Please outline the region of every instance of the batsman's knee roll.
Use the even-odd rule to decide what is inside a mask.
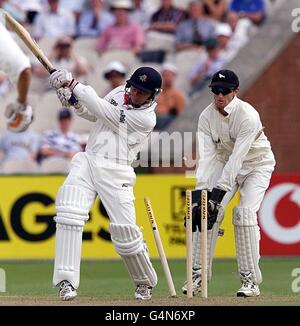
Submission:
[[[142,233],[139,227],[135,225],[123,224],[119,224],[111,223],[110,228],[111,238],[117,252],[122,258],[132,278],[135,285],[139,285],[144,284],[152,287],[156,286],[157,282],[157,276],[155,271],[150,261],[148,251],[145,244]]]

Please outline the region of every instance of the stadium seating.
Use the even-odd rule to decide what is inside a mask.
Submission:
[[[92,86],[100,96],[103,96],[109,88],[107,81],[103,77],[103,72],[108,63],[114,60],[118,60],[122,62],[128,70],[127,78],[141,63],[132,51],[122,50],[110,50],[99,56],[95,49],[97,38],[79,38],[74,40],[74,49],[77,54],[86,58],[90,66],[90,71],[84,82]],[[164,61],[172,62],[177,66],[178,74],[175,84],[176,87],[187,93],[189,89],[189,76],[193,67],[196,63],[205,58],[206,54],[204,50],[190,50],[175,52],[174,47],[174,40],[167,35],[167,38],[158,36],[151,32],[146,35],[146,50],[165,50],[167,54]],[[62,107],[56,96],[54,91],[46,91],[45,87],[45,83],[38,78],[32,77],[29,100],[35,111],[35,117],[31,129],[41,134],[44,130],[57,129],[57,110]],[[88,134],[92,127],[93,123],[75,116],[74,118],[73,131],[83,135]],[[54,43],[57,40],[53,38],[41,38],[38,43],[45,53],[49,56]],[[6,105],[16,99],[16,91],[14,88],[10,93],[0,99],[0,110],[4,111]],[[271,15],[272,12],[280,6],[283,0],[278,0],[274,1],[266,0],[267,12]],[[16,37],[16,41],[30,58],[33,63],[38,63],[34,57],[22,42]],[[180,8],[186,9],[190,0],[174,0],[174,5]],[[0,134],[6,130],[6,119],[0,119]],[[196,104],[191,104],[186,110],[189,120],[193,119],[191,112]],[[142,65],[148,65],[160,70],[161,65],[147,62],[143,62]],[[151,0],[158,8],[160,0]],[[47,169],[47,165],[38,170],[46,173]],[[12,168],[18,170],[19,161],[14,168],[12,164]],[[63,163],[57,163],[58,165],[63,166]],[[254,47],[252,51],[257,51]],[[28,172],[31,171],[29,166]]]
[[[35,108],[35,118],[32,124],[31,128],[36,131],[41,133],[46,130],[53,129],[57,129],[57,111],[61,108],[61,104],[58,99],[54,91],[49,91],[41,96],[39,100],[39,104]]]
[[[49,158],[42,161],[40,169],[40,172],[43,174],[49,174],[47,173],[56,174],[65,174],[69,172],[70,162],[70,160],[62,158]]]
[[[40,173],[40,169],[39,165],[35,161],[29,160],[6,160],[1,164],[0,169],[0,174],[8,175],[9,174],[38,174]]]

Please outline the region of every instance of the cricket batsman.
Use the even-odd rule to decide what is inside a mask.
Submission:
[[[78,102],[74,106],[74,110],[79,116],[94,122],[87,144],[86,151],[76,154],[72,160],[70,172],[57,195],[56,202],[56,242],[53,284],[59,288],[59,295],[62,300],[70,300],[76,297],[76,290],[79,286],[82,237],[83,227],[88,218],[89,211],[96,197],[100,197],[109,215],[111,240],[126,266],[135,286],[135,298],[139,300],[150,300],[152,295],[152,289],[157,283],[157,275],[150,261],[148,252],[140,229],[136,224],[133,189],[136,177],[131,164],[152,131],[156,123],[155,101],[161,90],[162,80],[160,74],[151,67],[141,67],[135,71],[125,85],[118,87],[112,91],[104,98],[100,98],[92,87],[84,85],[73,79],[70,72],[63,70],[58,70],[50,76],[50,85],[57,90],[57,95],[63,106],[70,107],[69,101],[73,93]]]

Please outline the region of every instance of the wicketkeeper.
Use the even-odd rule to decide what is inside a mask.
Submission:
[[[57,90],[57,94],[63,106],[70,107],[69,101],[73,93],[78,102],[74,106],[75,113],[84,118],[94,122],[87,145],[86,151],[76,154],[72,160],[70,173],[58,193],[56,200],[56,245],[53,284],[60,288],[60,299],[65,300],[71,300],[77,295],[76,290],[79,285],[80,265],[83,227],[88,218],[89,211],[97,195],[101,198],[110,218],[110,229],[111,239],[117,252],[122,258],[136,287],[135,294],[135,299],[148,300],[152,295],[152,289],[157,283],[157,275],[150,261],[147,249],[140,228],[136,226],[136,220],[133,188],[136,177],[131,165],[141,147],[145,142],[156,124],[155,101],[161,90],[162,79],[159,73],[151,67],[142,67],[136,70],[124,86],[117,87],[104,98],[99,98],[92,87],[83,85],[72,78],[72,74],[64,70],[57,71],[50,76],[50,85]]]
[[[213,76],[210,85],[213,96],[213,101],[200,115],[198,127],[199,161],[197,172],[197,190],[205,189],[209,190],[208,199],[208,277],[210,281],[212,274],[212,262],[216,243],[225,208],[236,192],[240,191],[240,202],[233,210],[233,220],[239,276],[242,284],[241,288],[237,291],[237,296],[253,297],[260,295],[259,284],[263,281],[259,265],[260,254],[259,249],[260,233],[257,218],[257,214],[269,183],[275,165],[275,161],[270,144],[263,131],[263,127],[258,112],[249,104],[241,100],[237,97],[239,89],[239,80],[235,73],[229,70],[221,70]],[[193,213],[193,295],[197,294],[201,289],[201,259],[200,236],[201,229],[200,222],[200,207],[195,207]],[[186,283],[182,288],[183,293],[187,293]]]

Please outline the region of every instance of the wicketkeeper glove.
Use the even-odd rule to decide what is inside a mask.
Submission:
[[[192,232],[196,232],[198,227],[199,232],[201,232],[201,191],[203,190],[193,190],[192,193]],[[209,200],[210,197],[210,193],[211,192],[207,191],[207,196]],[[186,216],[184,219],[184,226],[186,226]]]
[[[226,191],[217,188],[213,188],[212,193],[211,191],[210,197],[208,201],[208,208],[207,206],[208,217],[207,221],[208,229],[209,230],[213,228],[213,226],[217,219],[219,210],[220,208],[221,201],[222,201],[226,193]]]

